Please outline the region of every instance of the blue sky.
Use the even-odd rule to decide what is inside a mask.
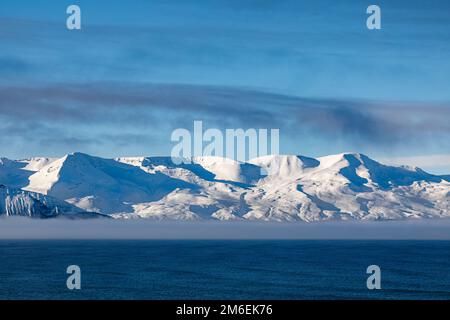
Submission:
[[[238,0],[91,1],[18,1],[2,0],[0,6],[0,155],[15,158],[42,155],[58,156],[72,151],[81,151],[103,156],[170,154],[170,132],[179,127],[192,128],[193,120],[203,120],[206,127],[229,128],[280,128],[281,152],[316,156],[347,151],[363,152],[375,158],[396,159],[422,165],[434,172],[450,172],[450,129],[450,2],[446,1],[300,1]],[[78,3],[82,12],[82,31],[70,31],[65,28],[66,6]],[[382,30],[371,31],[366,28],[366,9],[369,4],[378,4],[382,11]]]

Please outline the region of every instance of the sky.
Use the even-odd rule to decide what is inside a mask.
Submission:
[[[316,156],[352,151],[363,153],[388,163],[417,165],[434,173],[450,175],[450,2],[446,0],[375,1],[227,0],[94,1],[23,1],[1,0],[0,5],[0,156],[16,159],[34,156],[58,156],[77,151],[107,157],[145,155],[169,155],[172,148],[171,133],[178,128],[193,129],[193,120],[203,120],[205,128],[276,128],[280,130],[280,153]],[[75,3],[81,7],[81,30],[67,30],[66,25],[66,7]],[[372,3],[381,7],[381,30],[368,30],[366,9]]]

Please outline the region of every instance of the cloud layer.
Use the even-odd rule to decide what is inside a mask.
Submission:
[[[0,239],[140,239],[287,239],[370,239],[437,240],[450,240],[449,228],[450,224],[449,220],[369,222],[325,222],[304,224],[300,223],[291,223],[221,222],[160,222],[140,220],[78,221],[60,219],[46,220],[35,220],[24,218],[9,218],[0,220]]]
[[[67,145],[74,149],[93,148],[114,143],[120,154],[121,145],[134,145],[143,149],[157,147],[160,152],[168,154],[171,148],[170,135],[172,130],[181,127],[192,129],[194,120],[204,120],[205,127],[224,128],[279,128],[281,132],[281,148],[292,150],[286,147],[293,140],[305,145],[320,141],[321,145],[341,143],[360,148],[390,150],[409,147],[414,148],[427,143],[427,151],[436,148],[450,150],[450,105],[433,103],[395,103],[357,100],[310,99],[273,93],[261,90],[217,86],[127,83],[118,83],[63,84],[36,86],[0,86],[0,130],[1,140],[17,141],[19,145],[36,144],[43,146],[56,146]]]

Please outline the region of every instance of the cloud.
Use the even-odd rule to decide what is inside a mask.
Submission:
[[[0,117],[3,121],[0,132],[9,136],[56,144],[73,143],[77,145],[101,143],[107,139],[128,140],[136,144],[158,138],[163,134],[169,139],[171,131],[178,127],[192,128],[193,120],[204,120],[205,127],[230,128],[280,128],[283,135],[293,137],[343,140],[349,144],[394,147],[400,145],[419,145],[423,143],[450,147],[450,105],[442,104],[409,103],[355,100],[310,99],[247,88],[195,85],[124,83],[97,83],[63,84],[40,86],[0,86]]]
[[[0,239],[230,239],[361,239],[409,239],[432,240],[430,239],[450,240],[449,230],[450,220],[397,221],[379,222],[334,222],[300,223],[240,222],[159,222],[140,219],[136,220],[82,221],[66,220],[62,219],[42,220],[10,217],[1,219],[0,228]]]
[[[416,166],[424,169],[429,168],[441,168],[450,169],[450,154],[442,154],[438,155],[423,155],[400,157],[390,157],[377,159],[384,163],[394,165],[407,165]]]

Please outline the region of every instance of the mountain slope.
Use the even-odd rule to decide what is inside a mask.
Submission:
[[[178,189],[156,202],[141,203],[133,207],[136,215],[143,218],[192,220],[199,219],[217,219],[228,220],[239,219],[238,215],[241,211],[241,194],[250,187],[249,182],[255,182],[260,176],[260,168],[250,164],[244,164],[228,159],[213,157],[198,157],[192,158],[190,163],[174,164],[170,157],[133,157],[131,158],[117,158],[118,161],[136,166],[149,173],[161,173],[168,176],[197,186],[195,190]]]
[[[98,214],[86,212],[63,201],[37,193],[30,192],[18,189],[10,188],[0,184],[0,216],[25,216],[35,218],[52,218],[56,217],[77,218],[88,218],[101,217]]]
[[[359,220],[413,219],[450,217],[450,182],[443,177],[430,174],[418,168],[386,166],[360,153],[346,153],[316,158],[291,155],[274,155],[257,158],[245,163],[214,157],[193,157],[190,163],[174,164],[170,157],[129,157],[113,159],[105,159],[75,152],[57,160],[34,159],[17,161],[3,159],[0,168],[0,180],[13,183],[34,194],[46,195],[75,206],[80,210],[107,214],[116,218],[138,218],[188,220],[202,219],[284,221]],[[26,214],[31,211],[24,205],[23,210]]]
[[[336,219],[341,220],[359,219],[364,220],[418,218],[429,218],[450,216],[450,184],[439,177],[427,173],[417,168],[395,167],[382,165],[362,154],[347,153],[318,158],[313,166],[298,166],[298,170],[287,176],[276,173],[265,178],[250,192],[246,194],[245,201],[250,205],[251,209],[244,217],[248,219],[279,220],[295,220],[312,221]]]
[[[29,177],[30,184],[23,189],[40,193],[64,200],[85,210],[108,214],[122,212],[130,212],[132,204],[158,200],[177,188],[196,188],[180,180],[173,179],[160,173],[149,174],[133,166],[121,163],[113,160],[96,157],[81,153],[72,153],[51,163]]]
[[[429,218],[450,216],[450,184],[440,177],[429,174],[417,168],[385,166],[364,155],[355,153],[346,153],[314,159],[302,156],[280,155],[268,156],[254,159],[249,162],[253,167],[253,174],[259,168],[260,173],[251,175],[251,184],[241,184],[241,180],[236,173],[230,174],[227,180],[215,180],[214,166],[207,166],[201,161],[193,160],[193,164],[174,166],[168,158],[123,158],[119,159],[151,172],[159,172],[197,184],[201,191],[197,194],[186,192],[168,195],[158,202],[142,204],[135,208],[138,215],[143,217],[166,218],[175,212],[173,217],[180,218],[182,212],[186,213],[185,218],[190,219],[198,218],[191,204],[201,209],[203,213],[211,211],[207,216],[219,219],[239,219],[289,221],[311,221],[328,220]]]
[[[28,178],[34,173],[38,171],[43,167],[56,160],[52,158],[41,158],[34,158],[19,160],[10,160],[6,158],[0,158],[0,184],[6,185],[10,187],[16,188],[20,188],[24,187],[29,184]]]

